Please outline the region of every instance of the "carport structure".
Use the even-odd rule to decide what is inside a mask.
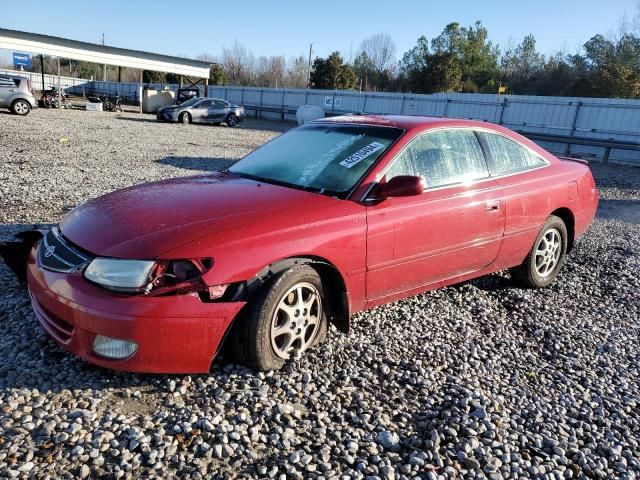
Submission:
[[[4,49],[16,51],[57,57],[58,88],[60,92],[60,58],[65,58],[121,67],[140,69],[140,108],[142,112],[142,100],[143,70],[171,73],[186,77],[189,82],[195,85],[199,80],[194,81],[193,78],[204,79],[206,97],[208,93],[208,82],[211,63],[171,56],[96,44],[57,37],[5,29],[0,28],[0,49]]]

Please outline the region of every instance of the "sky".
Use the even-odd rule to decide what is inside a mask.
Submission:
[[[414,46],[419,36],[436,37],[450,21],[470,26],[478,19],[487,27],[491,40],[504,46],[509,42],[518,43],[529,33],[535,34],[539,51],[549,55],[563,49],[566,53],[576,53],[582,44],[597,33],[606,33],[617,27],[622,16],[634,17],[640,11],[639,0],[542,0],[522,2],[501,0],[458,0],[439,2],[425,0],[379,1],[322,0],[318,1],[248,0],[237,2],[138,0],[99,2],[68,2],[54,7],[50,0],[42,1],[21,0],[3,3],[0,13],[0,28],[52,35],[100,44],[104,32],[107,45],[173,55],[192,57],[205,53],[220,57],[223,46],[231,46],[236,39],[256,56],[284,55],[288,57],[308,54],[309,46],[313,42],[314,56],[325,56],[338,49],[347,60],[356,56],[361,40],[377,33],[388,33],[396,44],[398,57]],[[10,61],[11,52],[0,50],[0,60]]]

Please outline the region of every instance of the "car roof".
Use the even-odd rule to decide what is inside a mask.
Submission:
[[[315,120],[315,122],[326,123],[356,124],[377,126],[396,127],[407,131],[416,129],[421,130],[427,128],[431,128],[445,126],[460,126],[489,128],[495,130],[497,126],[490,123],[482,121],[450,118],[423,116],[393,115],[367,115],[351,114]]]

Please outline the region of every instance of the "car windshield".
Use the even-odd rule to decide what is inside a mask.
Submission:
[[[194,97],[180,104],[181,107],[187,106],[193,106],[193,105],[203,99],[199,98],[200,97]]]
[[[229,169],[231,173],[262,181],[309,190],[340,197],[349,193],[395,140],[403,133],[402,129],[387,127],[351,125],[309,124],[285,133],[246,156]]]

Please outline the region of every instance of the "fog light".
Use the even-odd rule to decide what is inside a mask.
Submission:
[[[107,336],[97,335],[94,340],[93,345],[93,351],[97,354],[104,357],[112,359],[123,359],[129,357],[135,353],[138,347],[138,345],[134,342],[112,338]]]

